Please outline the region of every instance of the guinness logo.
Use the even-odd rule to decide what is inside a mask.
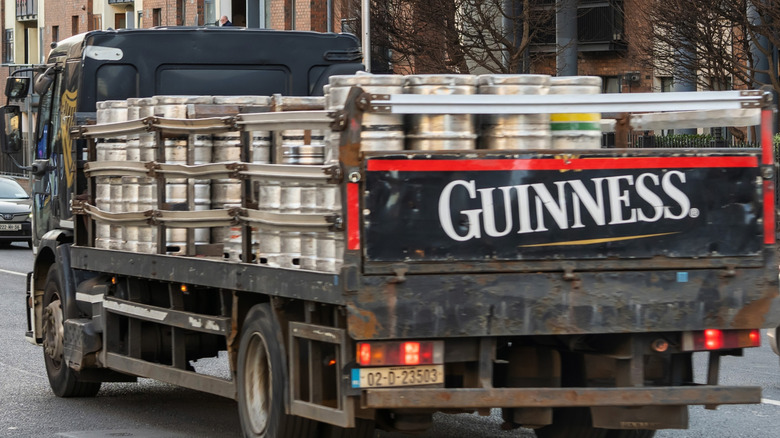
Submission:
[[[700,211],[691,205],[689,198],[680,187],[686,184],[685,174],[679,171],[670,171],[660,175],[646,173],[636,176],[622,175],[582,180],[556,181],[554,189],[538,183],[496,187],[478,188],[474,180],[454,180],[444,187],[439,199],[439,221],[445,233],[453,240],[461,242],[486,237],[503,237],[513,232],[517,234],[532,233],[554,233],[556,228],[560,230],[642,222],[650,223],[667,220],[680,220],[687,217],[698,217]],[[462,209],[453,216],[451,204],[455,200],[472,208]],[[497,205],[503,202],[503,217],[496,218]],[[636,205],[632,205],[631,189],[637,194]],[[465,230],[455,224],[465,224],[469,227]],[[495,200],[494,191],[499,195]],[[499,224],[503,224],[503,229],[499,229]],[[549,218],[543,214],[549,212]]]

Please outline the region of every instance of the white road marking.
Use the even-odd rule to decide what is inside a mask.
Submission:
[[[780,401],[776,401],[776,400],[762,398],[761,401],[761,403],[765,404],[769,404],[773,405],[780,406]]]
[[[19,272],[0,269],[0,273],[16,275],[23,276],[27,277],[25,276],[28,274]]]

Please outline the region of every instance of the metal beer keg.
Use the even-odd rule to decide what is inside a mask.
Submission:
[[[551,141],[550,132],[550,116],[546,114],[487,114],[481,116],[481,149],[543,149],[550,148]],[[478,77],[478,94],[503,95],[546,95],[549,91],[550,77],[546,75],[483,75]]]
[[[414,150],[456,150],[475,149],[477,136],[475,129],[475,116],[470,114],[415,114],[410,116],[407,137],[408,148]],[[405,92],[409,94],[440,95],[471,95],[476,93],[476,77],[471,75],[411,75],[406,77],[405,86]]]
[[[551,114],[552,149],[600,149],[602,137],[600,123],[601,117],[600,113],[563,113],[563,114]],[[550,84],[550,94],[601,94],[602,78],[595,76],[573,76],[571,77],[552,77]]]
[[[372,94],[403,94],[404,76],[398,75],[383,75],[357,74],[342,76],[331,76],[326,92],[326,108],[333,111],[342,109],[352,86],[357,86],[362,88],[364,92]],[[403,150],[405,137],[403,116],[398,114],[382,114],[367,112],[363,114],[361,129],[361,151],[396,151]]]

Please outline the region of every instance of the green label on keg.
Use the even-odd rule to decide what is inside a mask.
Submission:
[[[550,126],[552,131],[569,131],[573,130],[586,131],[599,131],[600,133],[601,128],[600,123],[592,122],[552,122]]]

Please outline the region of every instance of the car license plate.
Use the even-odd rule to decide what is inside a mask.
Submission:
[[[353,369],[351,379],[353,388],[376,388],[387,387],[410,386],[431,385],[444,383],[444,376],[443,365],[429,365],[423,366],[383,367]]]
[[[0,231],[17,231],[22,229],[22,228],[21,224],[0,224]]]

